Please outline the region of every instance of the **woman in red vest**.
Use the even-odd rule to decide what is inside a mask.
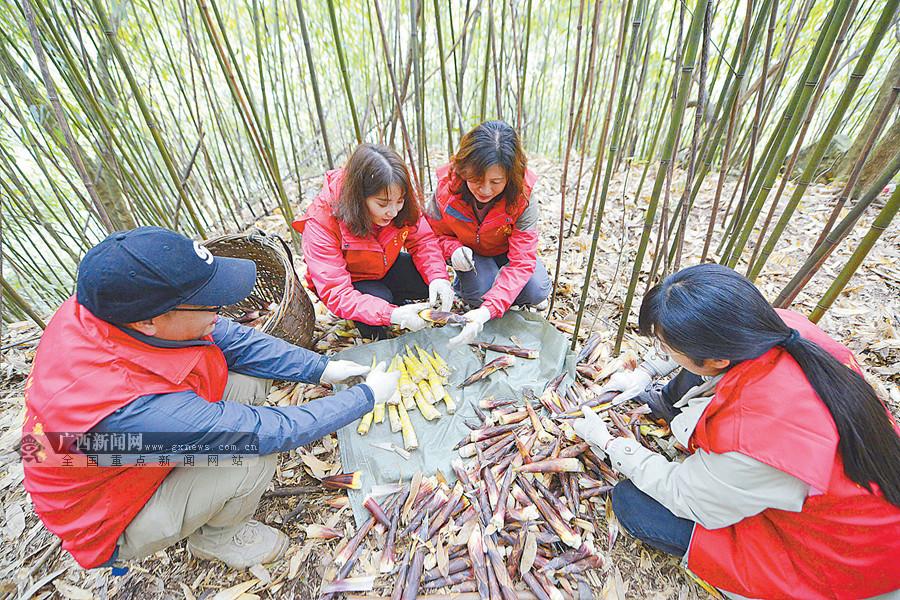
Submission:
[[[684,557],[689,569],[731,597],[772,598],[872,598],[900,590],[900,440],[897,425],[862,374],[852,353],[798,313],[773,309],[750,281],[725,266],[704,263],[673,274],[646,294],[640,310],[640,333],[655,338],[663,352],[695,378],[673,407],[672,434],[691,454],[680,464],[648,449],[629,436],[613,437],[600,417],[589,410],[573,425],[580,436],[608,455],[614,468],[630,479],[613,488],[613,507],[624,528],[653,547]]]
[[[489,319],[502,317],[511,305],[539,305],[549,297],[551,285],[546,269],[537,256],[539,207],[530,195],[538,177],[526,168],[527,161],[516,131],[503,121],[487,121],[463,136],[458,150],[449,163],[437,170],[437,188],[427,210],[427,217],[439,241],[444,258],[450,262],[456,273],[455,290],[464,301],[476,308],[465,314],[470,323],[450,343],[454,345],[471,342]]]
[[[406,304],[411,300],[427,298],[432,305],[440,303],[441,310],[450,310],[454,296],[445,265],[432,230],[423,216],[405,164],[397,153],[384,145],[360,144],[343,168],[327,172],[322,189],[303,217],[293,223],[293,228],[302,234],[302,246],[307,267],[307,279],[311,287],[331,312],[341,318],[354,320],[363,337],[380,339],[386,336],[386,326],[393,324],[405,329],[418,330],[427,325],[417,314],[426,304]]]

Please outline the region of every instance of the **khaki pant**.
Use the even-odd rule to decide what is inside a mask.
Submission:
[[[233,535],[256,511],[260,498],[273,477],[277,461],[277,453],[244,462],[244,466],[194,467],[175,467],[118,539],[119,560],[142,559],[187,537],[217,543],[227,542]],[[266,398],[273,382],[229,372],[223,400],[260,405]]]

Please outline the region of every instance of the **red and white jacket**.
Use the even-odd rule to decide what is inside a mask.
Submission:
[[[511,213],[507,211],[507,202],[499,201],[493,205],[481,223],[477,219],[473,208],[455,191],[464,183],[448,163],[437,170],[437,187],[426,211],[427,218],[439,242],[445,260],[449,260],[455,250],[466,245],[477,254],[491,257],[506,254],[510,262],[502,268],[493,286],[484,296],[482,306],[488,309],[492,318],[501,317],[509,308],[534,273],[537,257],[539,208],[537,203],[528,201],[538,177],[530,170],[526,170],[523,189],[515,210]]]
[[[696,524],[688,552],[688,566],[694,573],[720,588],[744,596],[758,598],[867,598],[900,589],[900,508],[887,502],[875,483],[870,492],[847,477],[838,448],[839,436],[833,419],[795,359],[778,345],[761,356],[733,367],[717,384],[715,394],[690,437],[690,449],[716,453],[739,452],[808,483],[811,491],[800,512],[769,509],[724,528],[710,529]],[[778,309],[783,322],[854,370],[861,372],[852,353],[798,313]]]
[[[334,206],[338,199],[343,181],[343,168],[326,172],[323,187],[303,216],[291,224],[302,236],[302,246],[307,267],[307,280],[310,286],[331,312],[341,318],[354,320],[375,326],[391,325],[390,315],[396,306],[382,299],[357,291],[351,284],[356,281],[382,279],[394,264],[402,248],[406,248],[419,272],[427,284],[437,279],[448,279],[446,266],[433,233],[426,219],[422,216],[414,226],[397,227],[393,223],[363,237],[354,235],[347,226],[334,216]]]

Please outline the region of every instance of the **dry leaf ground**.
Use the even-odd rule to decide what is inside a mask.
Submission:
[[[25,322],[5,328],[2,343],[6,348],[0,368],[0,494],[2,500],[4,545],[0,546],[0,597],[17,597],[32,593],[34,598],[105,599],[183,598],[187,599],[314,598],[337,542],[304,540],[306,525],[321,524],[352,532],[350,511],[330,509],[325,502],[337,494],[317,488],[307,470],[338,472],[339,455],[333,435],[313,445],[305,453],[283,453],[275,486],[313,486],[313,491],[297,497],[264,497],[256,517],[282,528],[294,541],[283,561],[242,574],[213,563],[189,558],[182,543],[133,565],[125,576],[112,576],[109,569],[82,571],[40,524],[21,485],[22,471],[16,451],[22,414],[22,386],[33,356],[38,330]],[[888,229],[820,326],[854,351],[895,414],[900,414],[900,337],[896,331],[900,307],[900,234],[896,225]],[[611,348],[652,181],[647,182],[640,198],[633,198],[642,170],[637,166],[614,176],[602,223],[588,311],[581,338],[593,331],[602,334]],[[678,561],[650,549],[622,532],[611,551],[611,568],[588,574],[597,597],[683,599],[710,597],[678,566]],[[772,299],[801,263],[829,213],[835,187],[812,186],[757,283]],[[591,238],[585,234],[564,239],[560,289],[554,316],[564,328],[574,320]],[[550,269],[555,264],[561,165],[545,159],[534,157],[530,166],[542,176],[535,195],[540,199],[543,217],[540,255]],[[870,212],[798,298],[794,307],[802,312],[810,311],[866,230],[873,216]],[[690,265],[699,258],[716,181],[710,176],[704,183],[689,224],[683,264]],[[321,313],[316,326],[319,352],[331,353],[360,340],[345,335],[343,326]],[[302,386],[280,402],[299,403],[328,392],[317,386]],[[260,219],[255,226],[287,237],[289,232],[278,214]],[[302,180],[304,208],[317,191],[321,178]],[[641,353],[645,341],[629,335],[625,347]],[[681,192],[681,173],[677,173],[672,190],[673,204]],[[590,176],[585,173],[579,194],[583,200]],[[723,205],[728,200],[735,181],[726,183]],[[573,182],[579,166],[574,160],[568,179]],[[566,198],[570,206],[574,200],[574,185]],[[656,165],[651,166],[649,178],[655,176]],[[602,527],[605,515],[597,515]]]

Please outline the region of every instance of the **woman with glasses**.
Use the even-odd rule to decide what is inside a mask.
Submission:
[[[630,479],[618,484],[612,492],[613,509],[625,529],[655,548],[684,558],[688,569],[734,598],[872,598],[900,590],[900,438],[895,421],[864,378],[852,353],[798,313],[773,309],[750,280],[723,266],[706,263],[677,272],[649,291],[640,307],[640,334],[654,338],[683,372],[666,387],[671,415],[666,417],[676,440],[691,454],[677,463],[642,446],[622,428],[622,437],[613,436],[599,416],[589,410],[573,424],[578,435],[609,456],[613,468]],[[618,378],[629,394],[651,374]]]

